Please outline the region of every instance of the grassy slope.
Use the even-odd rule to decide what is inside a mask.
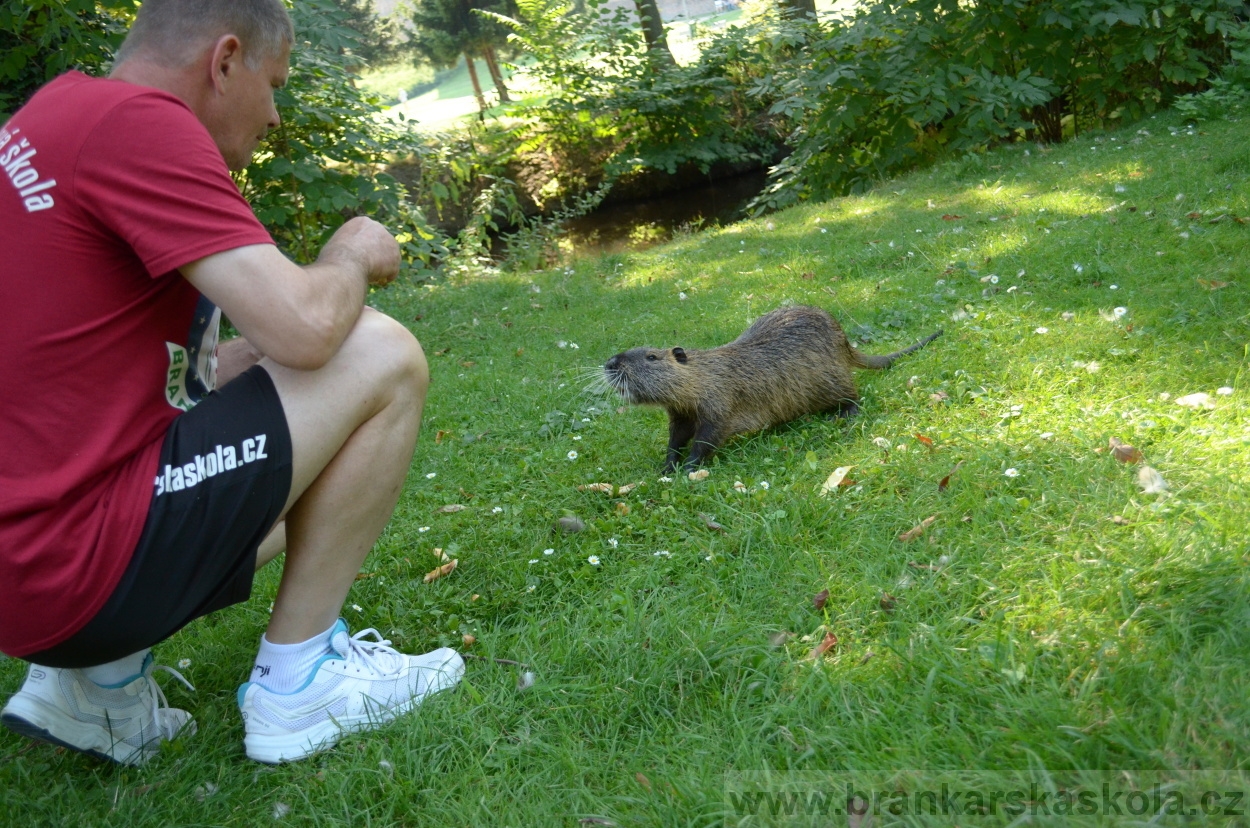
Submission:
[[[268,823],[276,802],[291,806],[282,825],[568,825],[597,814],[623,825],[720,824],[726,770],[881,768],[1246,768],[1249,624],[1244,517],[1250,507],[1250,419],[1246,412],[1248,226],[1215,216],[1250,216],[1250,157],[1244,124],[1214,123],[1191,135],[1163,115],[1118,133],[1052,149],[1015,146],[887,183],[877,191],[687,238],[647,253],[585,261],[566,271],[378,293],[374,303],[410,325],[426,346],[434,379],[422,440],[399,509],[344,610],[355,626],[376,626],[404,648],[423,649],[476,635],[472,652],[529,663],[537,683],[518,693],[516,668],[474,661],[464,686],[371,738],[351,738],[330,755],[272,770],[243,759],[235,700],[275,587],[275,572],[263,573],[254,601],[193,626],[157,650],[168,664],[188,657],[194,696],[169,682],[170,701],[196,710],[201,733],[142,770],[120,770],[0,733],[0,785],[11,825],[248,825]],[[663,415],[585,394],[587,375],[615,351],[638,344],[708,347],[735,337],[756,315],[787,300],[823,305],[846,323],[883,333],[867,350],[891,351],[941,326],[947,334],[888,373],[862,373],[863,415],[850,422],[813,418],[729,444],[702,483],[657,481],[665,436]],[[1169,497],[1141,494],[1132,469],[1098,452],[1113,434],[1139,447],[1172,486]],[[453,576],[424,586],[437,546],[461,560]],[[839,465],[858,483],[822,500],[815,489]],[[596,481],[644,483],[622,499],[576,489]],[[803,658],[827,627],[840,643],[818,667]],[[549,526],[567,511],[587,521],[586,532],[557,537]],[[1194,412],[1166,399],[1210,391],[1217,408]],[[938,517],[922,539],[904,544],[897,536],[931,514]],[[0,662],[0,687],[17,687],[22,666]],[[778,630],[797,634],[779,649],[768,642]],[[211,782],[218,791],[198,802],[195,789]],[[822,612],[811,601],[823,588],[831,594]],[[700,515],[713,516],[727,531],[709,531]],[[435,512],[451,502],[469,506],[455,515]],[[945,492],[936,483],[962,461]]]

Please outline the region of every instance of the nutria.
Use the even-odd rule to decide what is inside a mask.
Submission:
[[[851,346],[839,324],[823,309],[793,305],[766,313],[732,343],[707,350],[635,348],[613,356],[604,366],[605,381],[629,402],[664,407],[669,414],[669,440],[665,471],[671,471],[680,464],[682,449],[694,439],[685,468],[697,467],[731,436],[785,423],[806,414],[827,412],[850,417],[859,412],[852,368],[886,369],[899,357],[918,350],[942,334],[941,330],[903,350],[884,356],[865,355]]]

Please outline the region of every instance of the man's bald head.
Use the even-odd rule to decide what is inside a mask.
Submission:
[[[170,68],[180,68],[194,60],[202,50],[224,35],[233,34],[239,39],[247,64],[255,70],[266,60],[283,54],[291,48],[295,37],[292,22],[282,0],[144,0],[132,26],[116,57],[117,65],[133,57],[149,60]]]

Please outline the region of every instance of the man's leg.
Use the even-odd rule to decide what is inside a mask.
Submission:
[[[296,371],[266,360],[261,363],[274,381],[287,418],[293,450],[293,473],[285,520],[286,554],[280,587],[266,637],[280,644],[304,641],[332,626],[364,559],[390,519],[410,467],[428,384],[428,371],[421,347],[407,330],[389,318],[367,308],[337,355],[318,371]]]
[[[286,552],[283,573],[270,624],[262,642],[253,679],[241,691],[248,756],[270,763],[300,758],[335,744],[341,732],[373,728],[410,709],[426,695],[456,684],[463,672],[463,660],[446,647],[420,656],[404,656],[382,642],[351,637],[338,614],[363,560],[390,519],[410,466],[428,383],[428,371],[421,348],[408,331],[394,321],[367,308],[337,355],[317,371],[296,371],[266,360],[260,362],[272,379],[285,411],[292,447],[292,481],[284,523]],[[273,536],[265,544],[277,548]]]

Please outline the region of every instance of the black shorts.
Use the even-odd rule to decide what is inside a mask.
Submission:
[[[194,619],[250,598],[258,547],[280,517],[290,490],[292,475],[292,445],[283,407],[269,374],[260,366],[254,366],[174,420],[164,438],[151,503],[139,543],[115,591],[96,616],[68,640],[23,659],[50,667],[74,668],[102,664],[145,649],[173,634]]]

